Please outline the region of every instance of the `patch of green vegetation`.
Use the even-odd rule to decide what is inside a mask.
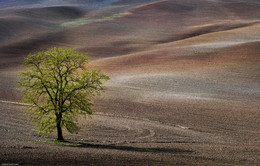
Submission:
[[[197,55],[205,55],[216,54],[220,52],[220,50],[215,49],[213,50],[198,51],[193,52]]]
[[[38,140],[34,140],[37,142],[42,142],[44,141]]]
[[[35,140],[36,142],[40,142],[53,143],[59,143],[64,141],[60,141],[55,139],[49,139],[47,140]]]
[[[74,27],[87,24],[102,22],[106,21],[110,21],[116,18],[122,17],[124,14],[122,13],[118,13],[120,14],[114,14],[110,16],[106,17],[99,18],[95,19],[81,19],[73,21],[63,23],[59,26],[64,27]]]

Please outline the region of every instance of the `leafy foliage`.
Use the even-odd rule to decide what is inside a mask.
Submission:
[[[33,113],[33,118],[39,128],[39,131],[44,133],[51,132],[56,128],[61,127],[65,128],[72,133],[76,132],[80,129],[76,124],[77,117],[81,114],[93,114],[92,105],[92,98],[103,90],[102,82],[109,79],[109,77],[97,70],[86,70],[85,65],[88,61],[84,54],[78,53],[74,49],[56,48],[52,48],[45,51],[29,54],[23,63],[27,68],[27,70],[21,73],[20,85],[23,87],[22,92],[24,101],[33,105],[27,109],[29,112]]]

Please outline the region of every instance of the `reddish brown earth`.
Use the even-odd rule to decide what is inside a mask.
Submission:
[[[260,161],[260,119],[260,19],[260,3],[256,0],[186,0],[135,1],[121,0],[99,9],[84,9],[78,6],[72,5],[68,7],[48,7],[0,8],[0,136],[0,164],[35,165],[259,165]],[[20,63],[25,56],[30,52],[41,50],[53,46],[57,46],[75,48],[91,57],[88,67],[100,69],[111,76],[111,80],[106,83],[107,91],[94,100],[96,113],[91,117],[81,117],[79,121],[82,130],[77,134],[64,133],[65,138],[68,142],[64,144],[48,143],[44,141],[56,137],[55,133],[47,135],[38,134],[30,121],[23,114],[24,103],[20,103],[19,89],[16,84],[18,72],[22,70]],[[61,28],[60,24],[76,20],[78,24],[73,23]]]

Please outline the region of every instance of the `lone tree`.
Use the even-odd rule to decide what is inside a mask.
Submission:
[[[64,141],[62,132],[62,128],[66,128],[69,132],[73,133],[77,132],[79,128],[76,123],[77,119],[80,114],[93,114],[92,105],[92,101],[93,97],[101,92],[104,88],[102,82],[109,79],[109,77],[97,70],[85,70],[85,64],[89,61],[83,54],[79,53],[72,49],[58,48],[54,47],[45,51],[29,54],[27,58],[24,59],[24,64],[27,70],[21,73],[21,77],[19,82],[22,87],[22,92],[24,101],[31,104],[27,110],[33,115],[32,117],[39,129],[39,132],[44,133],[52,132],[56,127],[58,136],[56,140]]]

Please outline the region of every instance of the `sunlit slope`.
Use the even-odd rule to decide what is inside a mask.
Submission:
[[[93,65],[100,66],[109,70],[118,71],[122,71],[123,68],[127,71],[132,70],[144,70],[149,69],[152,71],[162,71],[167,72],[195,68],[199,68],[205,66],[209,66],[224,63],[245,63],[248,61],[257,63],[259,60],[259,40],[260,34],[258,30],[260,28],[260,24],[254,24],[249,26],[220,32],[216,32],[198,36],[187,39],[174,42],[170,42],[165,44],[158,44],[150,50],[138,53],[125,55],[119,57],[102,59],[93,62]]]

